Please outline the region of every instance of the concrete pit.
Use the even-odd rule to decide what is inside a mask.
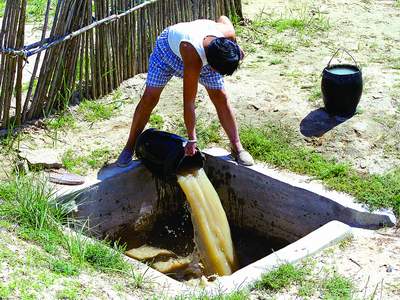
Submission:
[[[260,165],[249,167],[238,166],[230,160],[228,153],[221,149],[211,149],[206,152],[205,170],[219,195],[231,226],[234,243],[238,249],[241,268],[229,276],[219,277],[208,285],[205,290],[211,294],[227,292],[253,284],[265,272],[283,263],[292,263],[335,243],[351,234],[352,227],[371,229],[395,225],[396,219],[390,212],[384,211],[371,212],[356,203],[350,196],[324,189],[321,185],[312,182],[301,176],[283,173]],[[193,234],[190,230],[191,223],[187,213],[184,196],[178,185],[165,183],[155,178],[140,162],[136,161],[126,168],[109,167],[100,171],[96,179],[90,180],[83,186],[59,190],[60,197],[70,197],[73,193],[76,205],[75,218],[88,218],[93,237],[102,238],[107,236],[128,243],[128,248],[143,243],[154,243],[160,247],[168,247],[168,243],[179,240],[178,246],[189,247]],[[126,258],[154,281],[158,282],[163,288],[164,292],[172,295],[193,294],[199,289],[162,274],[135,260]],[[161,228],[172,228],[170,237]],[[248,251],[258,246],[257,251]],[[145,233],[138,239],[140,232]],[[165,243],[159,243],[164,238]]]

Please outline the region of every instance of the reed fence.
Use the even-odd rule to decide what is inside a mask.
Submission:
[[[27,0],[7,0],[0,33],[0,129],[7,129],[50,114],[66,107],[73,97],[96,99],[110,93],[125,80],[139,73],[147,72],[148,59],[157,36],[166,27],[175,23],[202,18],[215,19],[221,15],[226,15],[242,17],[241,0],[110,0],[58,0],[55,12],[51,12],[51,0],[47,1],[40,42],[24,45]],[[26,59],[36,55],[33,70],[28,81],[23,79]],[[23,92],[23,82],[29,86]]]

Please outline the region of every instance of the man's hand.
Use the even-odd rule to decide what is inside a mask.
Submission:
[[[196,142],[188,142],[185,147],[185,156],[191,156],[195,155],[197,151],[196,146]]]

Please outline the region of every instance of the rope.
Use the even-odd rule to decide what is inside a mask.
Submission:
[[[108,24],[116,21],[121,18],[138,10],[150,4],[159,1],[157,0],[148,0],[139,5],[135,6],[130,9],[123,12],[119,14],[114,14],[93,23],[69,34],[59,37],[58,39],[55,37],[48,38],[42,41],[38,42],[25,46],[21,49],[5,48],[0,48],[0,54],[9,55],[13,57],[22,57],[26,60],[31,56],[60,44],[80,35],[103,24]]]

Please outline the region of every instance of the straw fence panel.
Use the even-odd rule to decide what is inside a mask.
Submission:
[[[27,0],[7,0],[0,35],[0,129],[14,127],[63,109],[69,104],[72,98],[96,99],[113,91],[125,80],[139,73],[147,72],[148,59],[156,38],[163,29],[172,24],[202,18],[215,19],[221,15],[235,15],[242,17],[241,0],[83,0],[59,0],[53,13],[50,32],[47,32],[51,10],[51,0],[47,1],[43,25],[41,41],[24,46],[24,42]],[[22,91],[23,73],[26,57],[36,56],[35,63],[26,93]]]

